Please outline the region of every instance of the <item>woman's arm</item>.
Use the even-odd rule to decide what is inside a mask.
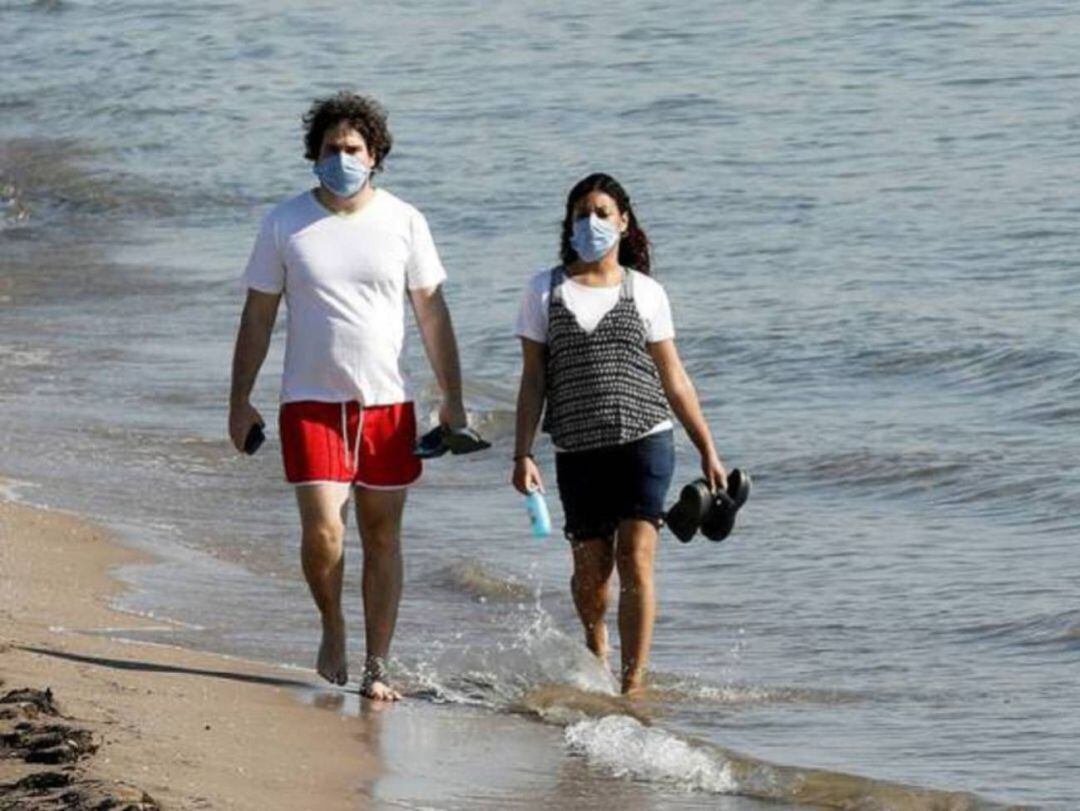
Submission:
[[[545,344],[522,337],[523,366],[517,402],[516,421],[516,433],[512,482],[517,491],[525,494],[534,489],[543,490],[542,478],[532,456],[532,449],[545,398]]]
[[[714,490],[726,487],[726,472],[714,446],[710,430],[702,414],[695,389],[682,363],[673,340],[669,339],[649,344],[649,349],[658,370],[665,394],[672,409],[700,454],[702,472]]]

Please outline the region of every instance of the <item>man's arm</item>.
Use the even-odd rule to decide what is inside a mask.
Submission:
[[[243,450],[245,439],[252,426],[264,423],[261,415],[250,403],[250,397],[256,378],[268,351],[272,332],[280,302],[281,294],[269,294],[249,289],[242,314],[234,351],[228,423],[230,439],[238,450]]]
[[[467,422],[462,396],[460,365],[457,346],[449,311],[440,286],[410,290],[410,297],[425,350],[439,386],[444,396],[444,401],[440,410],[440,422],[454,429],[465,427]]]

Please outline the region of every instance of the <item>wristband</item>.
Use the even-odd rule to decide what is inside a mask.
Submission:
[[[530,452],[519,454],[513,455],[513,461],[516,462],[526,458],[535,459],[534,455]]]

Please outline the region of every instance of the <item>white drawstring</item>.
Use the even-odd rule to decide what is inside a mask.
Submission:
[[[360,444],[362,435],[362,431],[364,419],[364,410],[362,405],[358,400],[357,404],[358,408],[358,424],[355,441],[354,450],[354,456],[353,471],[358,473],[359,464]]]
[[[362,404],[356,400],[358,408],[358,424],[351,460],[348,454],[348,449],[347,402],[341,402],[342,449],[345,461],[346,469],[355,474],[358,469],[361,437],[364,417]]]
[[[349,461],[347,455],[348,438],[347,427],[347,402],[341,402],[341,417],[342,453],[345,463],[346,471],[349,471]]]

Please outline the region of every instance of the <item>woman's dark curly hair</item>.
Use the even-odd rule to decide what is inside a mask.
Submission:
[[[374,161],[373,171],[379,171],[392,146],[392,137],[388,129],[386,110],[372,98],[341,90],[332,97],[316,100],[302,120],[306,129],[304,138],[306,158],[313,161],[318,160],[325,132],[344,120],[361,134]]]
[[[622,266],[632,268],[646,275],[650,274],[650,260],[649,243],[644,231],[640,226],[632,208],[629,196],[621,185],[612,177],[603,173],[594,173],[581,180],[573,187],[568,195],[561,236],[561,257],[563,264],[567,266],[579,258],[571,243],[575,207],[582,198],[595,191],[603,192],[613,198],[620,212],[628,216],[628,228],[626,233],[622,235],[618,250],[618,261]]]

